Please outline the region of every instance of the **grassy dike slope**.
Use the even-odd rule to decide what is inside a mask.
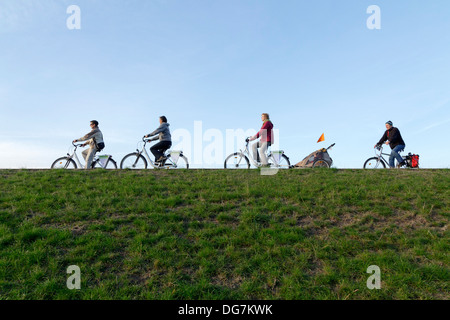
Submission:
[[[284,170],[273,176],[261,176],[259,170],[239,171],[212,170],[162,171],[62,171],[0,170],[0,299],[449,299],[449,234],[450,170],[312,170]],[[81,268],[81,290],[68,290],[66,268],[75,264]],[[371,264],[381,268],[381,290],[369,290],[365,284],[370,275],[366,271]]]

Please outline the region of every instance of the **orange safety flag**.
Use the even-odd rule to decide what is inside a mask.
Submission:
[[[317,143],[321,142],[325,140],[324,135],[324,133],[323,133],[317,142]]]

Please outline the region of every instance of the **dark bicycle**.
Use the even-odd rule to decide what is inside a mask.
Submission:
[[[376,157],[372,157],[366,160],[363,167],[365,169],[384,169],[389,166],[389,164],[387,160],[382,155],[389,156],[391,155],[387,153],[383,153],[383,145],[378,145],[374,147],[375,151]],[[415,167],[411,160],[412,155],[410,154],[406,156],[402,156],[402,158],[405,164],[404,166],[400,167],[400,164],[397,164],[397,168],[419,168],[418,163]]]

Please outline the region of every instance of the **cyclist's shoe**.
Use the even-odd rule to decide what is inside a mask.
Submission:
[[[161,166],[164,166],[166,161],[167,161],[168,157],[164,156],[161,156],[158,161],[159,163],[160,161]]]
[[[401,168],[401,167],[406,165],[406,161],[403,161],[397,165],[397,168]]]

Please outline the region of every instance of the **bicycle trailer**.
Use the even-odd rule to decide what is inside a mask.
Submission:
[[[294,165],[293,168],[304,168],[327,167],[331,167],[333,161],[328,152],[328,150],[332,148],[335,144],[332,144],[331,146],[325,149],[325,148],[320,149],[313,152],[307,156],[301,161]]]

